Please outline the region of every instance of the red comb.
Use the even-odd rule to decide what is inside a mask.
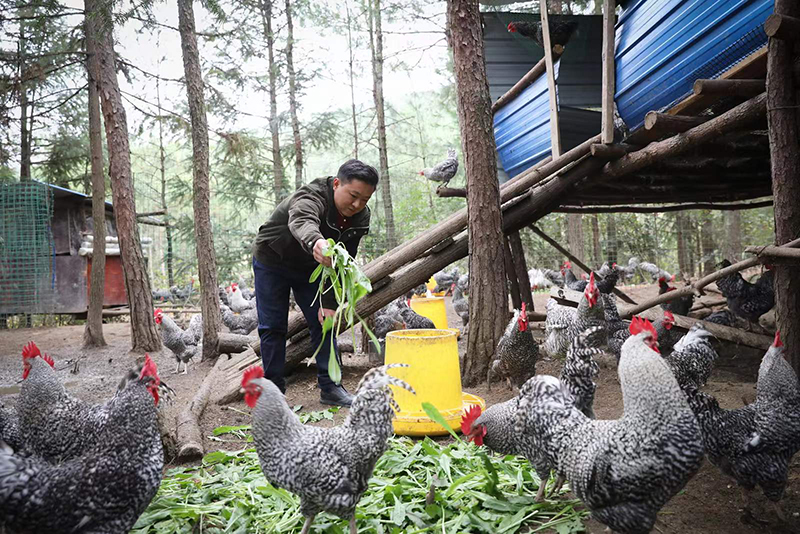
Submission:
[[[595,282],[594,273],[593,270],[590,274],[589,278],[589,282],[586,288],[593,292],[595,287]]]
[[[472,427],[473,422],[481,415],[482,411],[480,406],[476,404],[466,411],[462,418],[461,425],[462,434],[466,436],[470,434]]]
[[[154,377],[157,381],[159,378],[157,372],[157,366],[150,357],[149,354],[145,354],[145,362],[142,368],[139,379],[140,380],[146,376]]]
[[[262,366],[255,364],[245,370],[243,374],[242,383],[242,387],[246,387],[251,380],[264,377],[264,372]]]
[[[40,351],[36,344],[32,341],[31,341],[23,347],[22,353],[23,359],[27,359],[42,355],[41,354]]]
[[[570,262],[566,260],[563,266],[567,269],[571,269],[572,266]]]
[[[45,355],[41,356],[43,360],[51,366],[51,368],[54,368],[54,360],[47,354],[43,354]]]
[[[674,323],[674,316],[671,311],[665,311],[664,314],[664,318],[669,321]]]
[[[526,309],[526,303],[524,302],[522,302],[521,307],[521,315],[527,318]]]
[[[780,338],[780,332],[776,330],[776,333],[772,347],[781,347],[784,345],[783,344]]]
[[[631,335],[636,335],[642,332],[649,332],[652,336],[654,340],[657,339],[657,333],[655,329],[650,321],[637,316],[634,317],[630,324],[629,331]]]
[[[154,310],[154,317],[160,314],[163,314],[163,310],[159,308]]]

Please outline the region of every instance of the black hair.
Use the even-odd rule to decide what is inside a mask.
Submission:
[[[356,159],[351,159],[341,165],[337,173],[337,177],[344,183],[347,183],[354,179],[362,181],[376,188],[379,181],[379,176],[377,170],[373,167],[362,162]]]

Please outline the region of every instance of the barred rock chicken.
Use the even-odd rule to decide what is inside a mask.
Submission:
[[[557,17],[552,17],[549,21],[549,25],[551,46],[560,45],[564,46],[578,27],[577,21],[571,20],[561,20]],[[507,30],[512,33],[516,32],[535,41],[540,47],[544,48],[544,38],[541,22],[531,22],[517,21],[508,23]]]
[[[618,265],[615,267],[620,274],[623,280],[627,281],[632,279],[636,274],[639,264],[639,259],[635,257],[631,257],[628,262],[628,264],[624,266]]]
[[[657,351],[655,330],[649,322],[634,317],[631,326],[631,336],[624,344],[618,370],[623,394],[624,414],[619,420],[592,420],[576,409],[572,395],[559,379],[541,375],[534,377],[526,386],[518,407],[516,429],[528,438],[524,441],[525,455],[543,454],[569,480],[571,489],[590,509],[593,517],[619,533],[645,533],[651,530],[661,507],[680,490],[701,466],[704,452],[700,427],[670,369]]]
[[[536,363],[539,357],[539,348],[529,328],[526,305],[523,301],[521,310],[515,310],[514,314],[498,344],[494,361],[490,364],[487,376],[487,386],[490,391],[492,376],[506,379],[509,388],[519,389],[522,384],[535,374]]]
[[[432,320],[415,312],[408,304],[404,304],[399,307],[399,312],[405,324],[406,328],[411,329],[435,329],[435,326]]]
[[[10,446],[13,449],[19,449],[22,445],[18,421],[18,417],[16,412],[9,409],[0,404],[0,439]]]
[[[800,387],[795,373],[783,356],[784,348],[778,333],[763,359],[759,369],[756,401],[739,409],[731,410],[722,409],[713,396],[694,390],[688,392],[689,402],[701,426],[706,450],[710,461],[724,473],[734,478],[743,489],[749,491],[760,485],[766,497],[775,503],[779,518],[783,515],[776,504],[783,496],[787,482],[789,462],[800,449]]]
[[[694,298],[694,294],[689,294],[661,304],[662,309],[670,311],[674,314],[685,316],[689,313],[692,307]],[[677,290],[675,286],[670,286],[665,277],[658,278],[659,290],[659,295],[661,295],[668,292]]]
[[[599,373],[599,367],[593,356],[602,353],[602,349],[596,348],[602,343],[591,338],[604,335],[603,327],[594,326],[577,336],[570,346],[560,378],[573,398],[575,407],[588,417],[594,419],[593,404],[596,387],[595,379]]]
[[[735,323],[735,319],[730,311],[725,309],[714,312],[703,320],[706,322],[717,324],[725,326],[731,326]]]
[[[771,310],[775,304],[775,296],[773,282],[773,271],[767,269],[755,283],[751,283],[745,280],[740,273],[736,272],[716,281],[718,287],[727,300],[730,311],[752,323],[757,323],[760,316]],[[726,259],[719,264],[723,268],[728,267],[732,264]]]
[[[181,329],[170,316],[165,315],[161,309],[156,309],[154,312],[155,321],[160,327],[161,335],[163,344],[173,353],[176,359],[176,368],[175,373],[179,372],[181,362],[184,363],[184,374],[188,374],[188,363],[194,356],[198,356],[202,354],[202,316],[198,314],[192,317],[186,330]]]
[[[576,309],[560,305],[553,299],[549,299],[546,305],[546,311],[547,317],[545,323],[546,339],[542,349],[551,357],[561,357],[565,356],[571,341],[580,333],[593,326],[605,326],[604,302],[598,299],[600,294],[595,284],[593,272]],[[601,346],[605,346],[607,342],[606,336],[596,336],[594,340],[601,342]]]
[[[246,402],[253,410],[253,435],[262,470],[267,478],[273,485],[300,495],[302,514],[307,518],[301,534],[307,534],[315,516],[322,510],[350,520],[350,534],[356,533],[355,508],[366,489],[376,462],[386,449],[388,438],[393,434],[392,419],[397,408],[390,385],[415,393],[412,387],[405,382],[388,374],[389,369],[408,366],[404,364],[392,364],[369,370],[360,381],[349,413],[343,424],[332,428],[323,428],[303,425],[289,406],[278,388],[270,381],[264,379],[262,366],[254,366],[245,371],[242,382]]]
[[[710,342],[711,333],[704,329],[699,324],[695,324],[674,346],[672,354],[665,355],[665,359],[672,370],[680,387],[685,390],[698,388],[705,385],[712,372],[713,364],[717,357],[717,353]]]
[[[554,285],[560,287],[564,287],[564,279],[562,273],[558,271],[553,270],[546,268],[542,270],[545,277]]]
[[[640,262],[638,265],[639,269],[650,274],[653,280],[656,280],[662,277],[670,281],[675,281],[675,276],[664,270],[660,268],[654,264],[649,262]]]
[[[679,331],[674,328],[675,319],[672,312],[665,310],[662,317],[653,324],[656,330],[659,348],[662,354],[668,354],[673,350],[676,343],[683,337]]]
[[[571,270],[572,266],[570,262],[566,261],[563,266],[561,272],[564,278],[564,285],[568,288],[575,291],[583,291],[588,283],[588,281],[584,279],[580,280],[577,279],[574,274]]]
[[[258,316],[256,308],[251,308],[240,314],[236,314],[227,306],[223,304],[220,306],[222,322],[232,333],[244,335],[249,334],[258,327]]]
[[[159,401],[160,382],[155,365],[147,355],[142,370],[129,373],[123,380],[113,398],[105,406],[105,417],[100,427],[94,430],[95,438],[80,454],[54,464],[37,455],[20,456],[0,442],[0,531],[4,527],[12,532],[60,534],[75,533],[127,533],[155,495],[161,481],[164,462],[161,437],[158,427],[156,408]]]
[[[452,271],[448,272],[444,271],[439,271],[433,275],[433,278],[436,283],[436,287],[434,288],[434,292],[449,291],[453,284],[457,283],[460,277],[460,273],[458,267],[454,267]]]
[[[426,285],[423,283],[408,291],[405,298],[409,299],[411,298],[415,295],[426,295],[427,289]]]
[[[456,283],[463,293],[468,293],[469,289],[469,273],[464,274],[459,276]]]
[[[389,332],[405,329],[405,325],[402,318],[399,313],[399,309],[395,308],[387,311],[381,310],[382,313],[375,313],[373,320],[373,332],[378,340],[381,348],[381,354],[385,354],[385,338]]]
[[[452,302],[454,309],[462,321],[463,326],[466,328],[469,321],[469,305],[467,300],[464,296],[461,286],[457,283],[452,285],[452,289],[453,293]]]
[[[256,307],[256,303],[255,299],[249,300],[245,299],[236,282],[230,285],[231,292],[229,296],[230,308],[236,313],[242,313],[248,309],[254,308]]]
[[[228,293],[228,288],[227,288],[223,286],[219,286],[218,289],[218,294],[221,305],[222,304],[226,306],[230,306],[230,303]]]
[[[615,298],[610,295],[603,295],[606,308],[606,317],[607,327],[609,331],[608,338],[608,346],[609,350],[616,358],[618,363],[621,353],[621,347],[630,335],[628,328],[625,322],[620,319],[616,306]],[[675,343],[683,336],[674,328],[674,315],[668,311],[664,311],[663,316],[653,323],[655,329],[657,334],[659,349],[662,353],[667,354],[671,352]]]
[[[442,182],[442,186],[446,186],[450,182],[457,172],[458,168],[458,162],[456,150],[452,148],[448,150],[448,154],[446,159],[432,168],[427,168],[419,172],[420,175],[424,176],[430,180],[438,182]]]

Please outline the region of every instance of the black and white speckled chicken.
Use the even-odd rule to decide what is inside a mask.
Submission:
[[[732,313],[728,309],[724,309],[715,312],[710,315],[704,319],[705,322],[717,324],[725,326],[733,326],[735,323],[735,319]]]
[[[664,356],[674,374],[679,385],[683,389],[696,389],[705,385],[712,372],[714,362],[718,356],[710,341],[711,333],[706,330],[699,324],[695,324],[675,345],[672,352]]]
[[[462,325],[466,328],[469,321],[469,304],[463,293],[462,287],[457,283],[452,285],[453,296],[452,297],[452,304],[455,311],[461,319]]]
[[[606,308],[606,320],[609,331],[608,338],[608,344],[609,352],[615,356],[618,362],[621,354],[621,348],[624,343],[630,336],[628,324],[620,319],[616,306],[616,299],[611,295],[603,295]],[[659,349],[663,354],[667,354],[672,351],[674,345],[683,335],[674,328],[674,316],[671,312],[664,310],[663,316],[653,323],[655,329],[657,334]]]
[[[673,275],[661,268],[650,262],[641,262],[637,265],[639,269],[649,274],[652,278],[652,280],[657,280],[662,277],[670,281],[675,281],[675,275]]]
[[[605,326],[605,314],[603,301],[598,299],[600,294],[594,282],[594,274],[592,273],[577,308],[573,308],[560,305],[553,299],[549,299],[546,305],[546,319],[545,323],[546,339],[542,347],[545,353],[552,357],[564,357],[571,342],[577,335],[593,326]],[[604,347],[607,343],[606,336],[598,336],[594,338]]]
[[[773,283],[773,271],[767,269],[755,283],[748,282],[737,272],[717,280],[717,286],[726,298],[730,311],[752,323],[757,323],[760,316],[771,310],[775,304],[775,295]],[[730,262],[726,259],[719,265],[723,268],[730,266]]]
[[[702,428],[706,451],[711,462],[724,473],[734,478],[741,487],[749,492],[757,486],[761,487],[766,497],[777,504],[784,495],[791,459],[800,449],[800,390],[796,374],[783,356],[784,350],[778,333],[774,341],[762,360],[759,370],[756,401],[741,408],[731,410],[721,409],[714,396],[695,390],[688,390],[689,402]],[[780,507],[775,506],[779,516],[783,516]]]
[[[564,278],[564,286],[574,291],[583,291],[588,283],[588,279],[577,279],[572,271],[572,264],[568,261],[564,263],[561,273]]]
[[[616,270],[620,273],[620,277],[625,281],[632,280],[635,276],[639,266],[639,259],[635,257],[631,257],[626,265],[616,265]]]
[[[161,309],[154,310],[155,322],[159,325],[163,344],[172,352],[176,359],[176,368],[175,373],[179,373],[180,363],[184,363],[184,374],[188,374],[188,363],[193,357],[202,355],[202,316],[198,314],[192,317],[186,330],[181,329],[169,315],[165,315]]]
[[[436,283],[436,287],[434,288],[434,292],[450,291],[452,285],[457,283],[461,275],[458,267],[454,267],[450,272],[443,271],[439,271],[433,275],[433,278]]]
[[[595,379],[599,373],[599,367],[593,356],[603,353],[599,346],[602,342],[592,338],[604,336],[604,327],[594,326],[577,336],[570,345],[560,377],[574,399],[574,404],[576,408],[590,418],[594,419],[593,404],[596,387]]]
[[[399,312],[399,308],[388,306],[375,314],[373,318],[373,333],[378,340],[381,347],[381,354],[385,354],[385,339],[388,333],[394,331],[401,330],[405,328],[404,322]]]
[[[457,172],[458,168],[458,160],[456,150],[451,147],[448,151],[447,158],[432,168],[427,168],[419,172],[420,175],[424,176],[431,181],[442,182],[442,186],[446,186],[450,182]]]
[[[161,385],[155,365],[146,355],[144,366],[124,378],[113,398],[104,405],[104,418],[98,428],[93,429],[93,438],[79,453],[54,463],[34,454],[19,455],[7,447],[0,446],[0,531],[5,527],[10,532],[45,532],[53,534],[82,533],[127,533],[153,498],[161,482],[164,459],[156,412]]]
[[[415,312],[408,304],[402,304],[399,308],[399,312],[404,322],[407,329],[434,329],[435,326],[432,320]]]
[[[660,304],[662,309],[670,311],[674,314],[685,316],[688,314],[692,307],[694,299],[694,294],[688,294],[665,303]],[[658,278],[659,290],[659,295],[661,295],[668,292],[677,290],[677,288],[669,285],[665,277]]]
[[[530,331],[527,315],[526,305],[523,301],[521,310],[516,310],[497,346],[494,361],[490,364],[487,374],[487,386],[490,390],[492,377],[506,380],[510,388],[518,388],[531,377],[535,375],[536,364],[539,357],[539,348]]]
[[[559,17],[550,16],[549,20],[550,38],[552,46],[559,45],[566,45],[572,35],[578,27],[577,21],[573,20],[564,20]],[[544,39],[541,22],[534,22],[517,21],[508,23],[507,30],[512,33],[518,33],[535,41],[540,47],[544,48]]]
[[[355,508],[366,489],[376,462],[386,450],[388,438],[393,434],[392,419],[397,408],[390,385],[402,388],[414,394],[414,389],[402,380],[389,375],[388,370],[399,367],[409,367],[404,364],[392,364],[369,370],[359,382],[348,416],[341,425],[330,428],[303,425],[289,406],[280,390],[270,381],[264,379],[262,366],[254,366],[245,371],[242,382],[246,402],[253,410],[252,428],[255,445],[264,475],[274,486],[283,488],[300,496],[302,514],[307,518],[302,533],[307,534],[314,518],[319,512],[324,511],[349,520],[351,534],[356,533]]]
[[[9,445],[14,450],[21,448],[22,444],[16,410],[12,410],[2,405],[2,401],[0,401],[0,439]]]
[[[258,316],[256,308],[250,308],[239,314],[235,314],[229,307],[223,304],[220,307],[222,323],[234,334],[247,335],[257,328],[258,324]]]
[[[576,409],[572,395],[560,379],[540,374],[526,384],[519,403],[516,429],[529,438],[522,442],[527,455],[543,454],[569,480],[571,489],[587,506],[597,520],[619,533],[645,533],[651,530],[661,507],[680,490],[701,466],[704,452],[700,427],[669,367],[656,350],[655,330],[650,323],[635,317],[631,324],[631,337],[625,342],[618,369],[624,404],[624,415],[618,420],[592,420]]]

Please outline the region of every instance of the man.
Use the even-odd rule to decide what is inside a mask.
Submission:
[[[332,261],[324,253],[328,237],[343,244],[351,256],[355,256],[360,240],[369,230],[370,212],[366,205],[378,185],[378,173],[374,168],[358,160],[352,159],[343,164],[335,177],[319,178],[300,188],[277,206],[267,222],[260,227],[255,243],[253,263],[262,362],[266,376],[285,392],[284,371],[290,288],[309,325],[312,345],[316,350],[322,341],[322,324],[324,317],[334,315],[337,304],[331,291],[322,296],[322,303],[314,301],[319,282],[309,283],[309,278],[318,263],[330,266]],[[350,406],[353,397],[341,386],[334,383],[328,373],[330,342],[334,343],[337,359],[341,362],[334,336],[329,332],[316,358],[322,404]]]

